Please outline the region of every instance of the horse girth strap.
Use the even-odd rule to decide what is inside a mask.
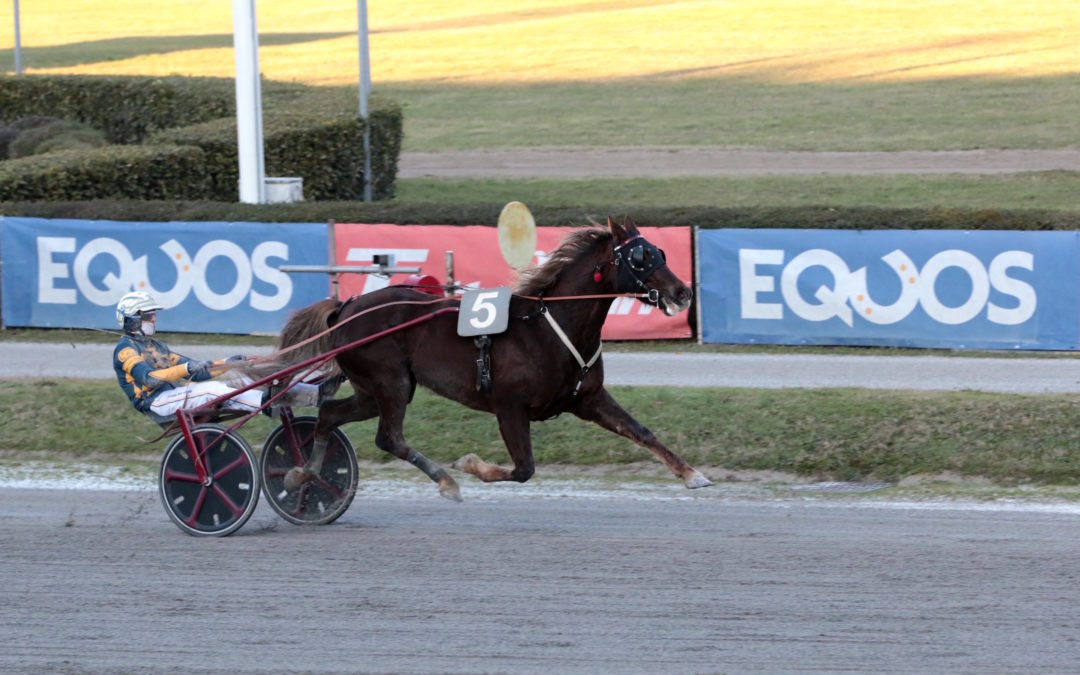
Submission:
[[[602,350],[602,341],[598,345],[597,349],[590,359],[586,362],[558,323],[546,308],[541,312],[553,330],[570,352],[581,368],[581,373],[573,393],[574,398],[577,396],[584,379],[590,369],[600,357]]]

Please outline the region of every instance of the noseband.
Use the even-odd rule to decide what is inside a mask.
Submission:
[[[614,258],[613,263],[616,269],[616,287],[622,292],[639,292],[646,293],[650,302],[657,303],[659,299],[659,291],[648,287],[645,281],[651,274],[666,264],[666,256],[662,250],[646,240],[641,235],[637,234],[614,248]]]

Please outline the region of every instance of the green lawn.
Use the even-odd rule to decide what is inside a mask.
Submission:
[[[822,206],[845,207],[873,206],[891,208],[1045,209],[1080,212],[1080,173],[1057,171],[1000,175],[784,176],[732,178],[610,179],[554,180],[437,179],[421,178],[399,179],[396,199],[403,202],[462,203],[503,203],[515,200],[534,206],[606,206],[617,204],[631,212],[635,207],[684,207],[691,206],[758,207]]]
[[[1080,405],[1072,396],[1017,396],[963,392],[956,393],[859,390],[810,390],[684,389],[654,387],[613,387],[613,395],[664,442],[695,465],[736,470],[779,471],[816,479],[896,481],[910,476],[948,473],[986,478],[1000,485],[1030,482],[1070,486],[1080,480],[1080,431],[1075,424]],[[115,383],[65,380],[1,380],[0,407],[6,414],[0,443],[0,459],[41,455],[124,462],[128,458],[158,455],[167,442],[144,443],[158,435],[159,428],[132,410]],[[405,433],[411,444],[444,465],[471,451],[500,463],[509,463],[493,416],[477,413],[420,390],[406,420]],[[656,461],[647,451],[568,414],[531,427],[539,472],[548,464],[598,465]],[[361,459],[383,461],[390,457],[374,447],[374,421],[345,426]],[[254,444],[262,443],[273,422],[261,415],[244,426],[243,435]]]

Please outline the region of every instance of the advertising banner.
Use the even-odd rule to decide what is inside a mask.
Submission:
[[[513,285],[517,273],[503,260],[499,247],[496,228],[484,226],[448,226],[336,224],[335,231],[336,265],[371,265],[376,254],[391,254],[396,265],[421,267],[424,273],[446,281],[445,251],[454,251],[455,280],[462,285],[478,288],[490,288]],[[688,311],[669,318],[659,309],[630,298],[620,298],[613,301],[603,332],[604,339],[691,338]],[[689,285],[692,280],[692,263],[690,227],[661,228],[641,227],[640,231],[651,242],[665,250],[668,266],[681,279]],[[341,298],[367,293],[394,283],[403,283],[407,275],[396,275],[391,277],[342,275],[339,284]],[[539,227],[537,231],[537,249],[532,262],[540,265],[573,228]]]
[[[1080,232],[771,230],[729,229],[699,231],[698,242],[702,313],[702,335],[704,342],[845,345],[877,345],[945,348],[1075,350],[1080,346],[1080,301],[1078,267]]]
[[[326,264],[329,253],[328,227],[324,224],[286,224],[199,222],[140,223],[107,221],[56,220],[6,217],[0,220],[0,255],[2,259],[2,318],[5,326],[117,328],[114,309],[118,299],[131,290],[146,290],[168,309],[159,315],[159,331],[234,333],[277,333],[291,312],[329,296],[329,284],[326,275],[286,275],[277,269],[282,264]]]

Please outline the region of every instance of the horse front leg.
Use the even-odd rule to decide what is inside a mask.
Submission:
[[[524,483],[533,475],[535,470],[530,435],[530,423],[527,412],[523,409],[514,408],[509,410],[497,410],[496,414],[501,435],[515,466],[511,469],[487,462],[474,453],[469,453],[453,463],[452,468],[472,474],[484,482],[513,481]]]
[[[581,419],[591,421],[612,432],[625,437],[650,451],[668,467],[671,472],[682,479],[687,488],[693,489],[712,485],[711,481],[675,453],[662,444],[648,428],[638,422],[614,400],[606,389],[602,388],[583,398],[572,412]]]

